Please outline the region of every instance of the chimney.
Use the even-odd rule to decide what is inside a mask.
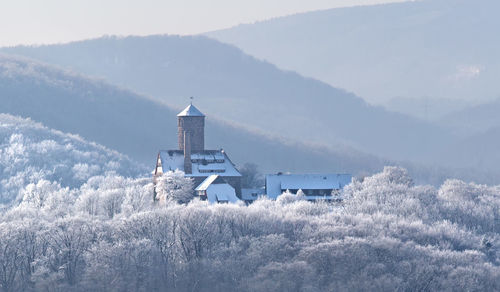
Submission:
[[[191,133],[189,132],[184,131],[184,170],[185,174],[192,174],[192,170],[191,153]]]

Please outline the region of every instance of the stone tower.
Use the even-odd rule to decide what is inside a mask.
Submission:
[[[178,140],[179,150],[185,150],[185,141],[189,141],[190,145],[188,145],[191,151],[204,151],[204,133],[205,115],[198,110],[194,105],[190,104],[190,105],[177,115],[178,119]],[[189,135],[190,136],[186,139],[185,135]]]
[[[184,170],[186,174],[192,174],[191,151],[204,151],[204,123],[205,115],[191,104],[176,116],[178,116],[178,138],[179,150],[183,150],[184,154]]]

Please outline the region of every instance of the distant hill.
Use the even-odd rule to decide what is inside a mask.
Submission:
[[[482,131],[478,131],[463,137],[461,141],[452,147],[450,147],[448,152],[443,154],[446,158],[455,157],[461,158],[455,160],[455,164],[451,166],[458,167],[465,159],[472,169],[478,169],[498,171],[498,161],[500,161],[500,126],[496,126],[494,127],[486,128]]]
[[[462,158],[462,160],[467,160],[471,166],[480,169],[498,169],[498,163],[500,160],[500,129],[500,98],[488,103],[474,106],[470,106],[447,115],[438,120],[440,124],[461,137],[461,141],[449,150],[445,155],[449,158],[453,156]],[[455,165],[459,164],[458,160]]]
[[[292,142],[315,143],[325,148],[336,149],[342,145],[390,159],[424,162],[439,162],[442,146],[453,142],[453,137],[435,125],[369,105],[357,96],[313,79],[305,78],[295,73],[280,70],[271,64],[254,59],[236,48],[205,37],[162,36],[114,38],[110,37],[58,45],[6,48],[2,51],[26,56],[68,68],[85,74],[102,77],[111,82],[164,101],[180,109],[187,101],[187,97],[194,94],[196,103],[211,119],[220,118],[231,124],[240,125],[265,133],[281,136]]]
[[[96,142],[122,152],[143,165],[130,165],[130,173],[144,173],[144,167],[149,168],[153,166],[158,149],[169,149],[177,147],[176,124],[177,111],[164,104],[124,89],[117,88],[102,80],[92,79],[42,63],[25,58],[0,55],[0,112],[9,113],[40,121],[51,128],[80,135],[87,140]],[[498,176],[494,171],[461,168],[456,170],[443,167],[436,163],[431,167],[422,163],[398,162],[385,160],[360,152],[348,147],[325,147],[303,143],[292,142],[282,138],[263,135],[213,118],[209,114],[207,118],[206,133],[206,144],[208,148],[225,148],[234,163],[241,165],[246,162],[255,162],[263,173],[284,172],[346,172],[359,176],[368,175],[382,169],[384,165],[404,165],[418,182],[438,185],[448,178],[457,178],[484,183],[499,183]],[[9,179],[10,174],[4,172],[0,180]],[[60,164],[74,163],[63,159]],[[39,134],[37,139],[43,139],[44,135]],[[103,164],[112,158],[104,158]],[[125,176],[128,172],[119,172]],[[16,130],[15,124],[11,129]]]
[[[36,183],[42,179],[59,183],[64,187],[77,187],[86,182],[89,177],[105,174],[111,172],[128,177],[142,176],[148,173],[147,168],[131,160],[124,155],[94,143],[88,142],[78,136],[63,133],[59,131],[53,130],[31,120],[4,114],[0,114],[0,205],[9,203],[18,198],[20,189],[30,183]],[[2,102],[6,101],[2,94]]]
[[[101,80],[92,79],[42,63],[24,58],[0,55],[0,112],[31,118],[42,123],[51,128],[80,135],[87,140],[96,142],[127,155],[150,168],[154,166],[156,155],[159,149],[171,149],[177,147],[177,111],[161,103],[111,85]],[[372,172],[383,167],[383,163],[378,158],[346,148],[335,151],[321,147],[315,147],[280,140],[253,133],[247,130],[217,121],[208,116],[206,128],[206,144],[208,148],[218,149],[223,147],[235,163],[253,162],[259,165],[261,170],[266,172],[287,171],[350,172],[355,174],[364,171]]]
[[[384,102],[384,107],[392,111],[397,112],[416,117],[422,120],[436,122],[443,118],[448,115],[462,110],[473,105],[472,101],[467,101],[456,99],[448,99],[424,97],[418,98],[394,98]]]
[[[443,126],[447,127],[453,131],[462,135],[473,135],[485,132],[491,129],[500,128],[500,99],[495,100],[484,104],[469,107],[449,114],[441,118],[439,121]]]
[[[498,80],[500,73],[500,38],[496,37],[500,23],[500,0],[424,0],[391,4],[342,8],[299,14],[208,33],[206,35],[226,43],[235,45],[247,53],[275,64],[281,68],[294,71],[351,91],[374,103],[382,103],[393,98],[434,98],[484,101],[496,98],[500,95]]]

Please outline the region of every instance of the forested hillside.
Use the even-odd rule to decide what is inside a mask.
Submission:
[[[486,151],[478,152],[473,148],[460,146],[462,142],[430,124],[422,124],[406,117],[368,106],[358,98],[344,95],[337,101],[339,91],[313,80],[304,79],[293,73],[283,73],[271,65],[258,62],[233,48],[205,38],[153,36],[151,37],[105,38],[62,45],[12,48],[12,50],[90,73],[102,74],[116,82],[128,82],[129,87],[142,81],[165,94],[166,103],[113,86],[106,81],[94,79],[29,59],[4,55],[0,60],[0,93],[5,101],[0,104],[0,111],[32,118],[58,130],[78,134],[87,139],[117,150],[149,166],[153,162],[158,150],[176,148],[176,114],[180,109],[172,109],[168,104],[177,100],[166,96],[181,91],[189,92],[198,85],[206,89],[206,95],[195,99],[195,103],[208,116],[206,130],[207,147],[215,149],[224,148],[236,164],[256,163],[265,174],[281,171],[302,172],[345,172],[360,176],[382,170],[383,165],[396,164],[406,166],[419,182],[440,184],[447,178],[456,178],[490,184],[498,183],[496,156]],[[323,137],[341,137],[340,131],[362,138],[366,148],[379,147],[389,158],[380,158],[338,143],[314,143],[314,139],[307,139],[310,132]],[[220,93],[228,87],[233,94],[249,86],[263,93],[257,97],[235,95],[221,101],[219,94],[209,95],[215,87]],[[246,115],[249,119],[247,124],[230,121],[236,116],[241,118]],[[268,135],[263,134],[279,124],[283,131]],[[246,70],[245,64],[261,68],[256,71]],[[251,86],[252,80],[262,80],[261,86]],[[163,60],[170,66],[158,66],[157,60]],[[267,77],[258,72],[268,72],[269,67],[273,73]],[[324,118],[337,120],[334,124],[325,123]],[[393,159],[405,151],[404,160]],[[308,133],[297,138],[296,130]],[[189,99],[183,97],[179,104],[185,105]],[[199,59],[191,57],[188,52],[199,55]],[[465,156],[478,157],[473,159],[461,159]],[[270,85],[277,91],[268,91]],[[269,96],[269,92],[282,93]],[[298,87],[288,88],[291,83]],[[329,91],[323,96],[322,89]],[[229,74],[235,70],[241,73]],[[239,102],[250,103],[243,106]],[[298,113],[293,113],[295,105]]]
[[[49,190],[57,186],[76,188],[82,185],[92,176],[111,174],[133,177],[142,176],[148,173],[148,168],[131,160],[123,155],[94,143],[90,143],[75,135],[65,134],[59,131],[52,130],[30,120],[23,119],[9,115],[0,114],[0,206],[19,202],[22,198],[21,189],[31,183],[37,183],[41,180],[51,181],[47,186]]]
[[[164,104],[115,86],[101,80],[93,79],[28,59],[0,55],[0,112],[31,118],[51,128],[65,132],[77,134],[89,141],[93,141],[124,154],[152,169],[159,149],[177,149],[177,111]],[[220,122],[209,116],[206,127],[206,148],[216,149],[225,148],[234,163],[241,165],[247,162],[257,163],[264,172],[296,171],[350,172],[354,173],[375,171],[383,167],[382,162],[377,158],[346,147],[335,150],[269,137],[249,131],[231,124]]]
[[[380,5],[351,7],[304,13],[236,27],[206,34],[220,41],[234,45],[251,55],[268,61],[283,69],[292,70],[353,92],[373,103],[381,104],[393,98],[414,99],[430,99],[429,106],[441,106],[432,99],[465,100],[471,102],[486,101],[498,98],[500,93],[497,80],[500,70],[500,39],[495,36],[500,23],[497,13],[500,8],[500,2],[495,0],[424,0]],[[408,104],[405,110],[410,112],[412,104]],[[440,111],[450,110],[443,106]]]
[[[450,161],[440,161],[441,153],[449,143],[453,143],[453,137],[435,125],[369,105],[356,95],[295,73],[281,70],[269,63],[260,61],[231,46],[200,36],[181,37],[177,36],[159,35],[144,37],[109,37],[57,45],[5,48],[1,51],[26,56],[68,68],[89,75],[102,77],[111,82],[164,101],[180,108],[186,105],[189,96],[195,96],[195,103],[212,119],[221,119],[274,135],[285,137],[288,141],[311,142],[335,148],[339,145],[348,145],[364,152],[394,160],[409,160],[421,162],[436,162],[445,163]]]
[[[284,195],[276,201],[261,199],[249,206],[228,204],[212,205],[196,200],[184,206],[172,201],[151,206],[152,185],[140,180],[125,179],[118,176],[95,177],[79,188],[68,190],[44,181],[26,186],[22,203],[0,214],[0,287],[7,291],[45,290],[106,291],[233,291],[398,291],[402,290],[443,291],[498,291],[500,286],[499,188],[466,183],[455,180],[448,181],[438,188],[427,186],[416,186],[403,168],[386,168],[383,172],[353,183],[345,189],[346,202],[336,206],[304,201],[294,195]]]

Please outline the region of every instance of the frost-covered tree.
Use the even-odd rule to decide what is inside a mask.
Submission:
[[[131,177],[135,177],[146,173],[146,168],[138,164],[121,154],[97,144],[86,141],[79,136],[68,134],[53,130],[30,120],[0,113],[0,174],[0,204],[8,205],[18,203],[22,200],[24,194],[20,194],[22,189],[31,184],[37,184],[41,180],[61,185],[62,187],[77,188],[84,184],[90,177],[105,175],[109,173]]]
[[[288,190],[287,190],[279,196],[278,197],[276,200],[278,203],[285,204],[287,204],[302,200],[306,200],[306,197],[303,191],[302,190],[298,190],[296,194],[293,193]]]
[[[168,203],[160,207],[152,202],[153,187],[149,178],[133,179],[111,174],[89,177],[87,181],[77,188],[64,187],[43,178],[22,188],[23,201],[0,212],[0,289],[11,291],[41,290],[78,291],[91,290],[112,291],[226,291],[230,290],[247,291],[367,291],[500,291],[500,239],[498,227],[499,188],[451,180],[438,187],[415,185],[405,169],[390,167],[381,172],[346,186],[342,202],[310,202],[288,192],[275,201],[262,197],[249,206],[234,204],[210,204],[197,200],[168,199]],[[170,173],[169,191],[192,196],[190,182],[180,173]],[[105,202],[110,193],[120,197],[117,201]],[[73,198],[64,203],[65,196]]]
[[[152,195],[154,192],[154,187],[149,178],[132,181],[125,189],[124,200],[122,206],[122,211],[131,214],[151,210],[153,204]]]
[[[19,280],[22,268],[22,260],[23,246],[19,244],[21,237],[14,223],[4,223],[0,225],[0,288],[4,291],[13,291],[17,288],[21,288],[22,284]]]
[[[182,171],[177,170],[167,172],[158,178],[157,183],[155,188],[156,196],[156,200],[159,200],[161,202],[173,202],[186,203],[193,199],[194,195],[194,184],[192,179],[185,176]]]

